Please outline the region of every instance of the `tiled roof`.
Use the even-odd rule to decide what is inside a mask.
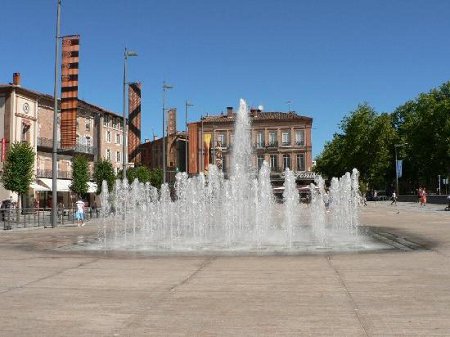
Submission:
[[[289,113],[281,112],[255,112],[251,118],[252,122],[258,121],[273,120],[283,121],[284,120],[295,120],[312,121],[313,118],[300,115],[294,112],[287,112]],[[230,116],[225,114],[221,115],[203,116],[203,122],[227,122],[234,121],[236,116],[234,113]]]
[[[44,98],[47,98],[48,100],[52,100],[54,99],[53,95],[51,95],[40,92],[19,86],[17,86],[10,84],[0,84],[0,89],[5,88],[14,88],[17,90],[37,96]],[[108,110],[97,105],[92,104],[85,101],[81,99],[78,99],[80,105],[84,105],[90,108],[106,113],[121,117],[119,114]]]

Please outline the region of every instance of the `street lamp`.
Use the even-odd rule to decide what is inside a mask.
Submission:
[[[162,106],[163,114],[163,119],[162,126],[163,128],[162,133],[163,137],[162,141],[163,153],[163,182],[165,185],[166,181],[166,129],[165,125],[166,113],[165,103],[166,99],[166,93],[168,89],[172,89],[173,87],[172,85],[168,84],[164,81],[162,86],[163,92],[163,108]]]
[[[188,107],[193,107],[194,105],[188,101],[186,99],[185,104],[185,123],[186,133],[185,152],[185,172],[188,173],[188,139],[189,141],[188,134]]]
[[[57,158],[57,140],[58,118],[58,83],[59,71],[58,73],[59,65],[59,50],[60,28],[60,20],[61,4],[61,0],[57,0],[57,11],[56,34],[55,43],[54,86],[54,102],[53,125],[52,164],[52,208],[51,223],[52,227],[57,227]]]
[[[128,57],[138,56],[138,54],[134,51],[128,50],[125,46],[124,55],[124,61],[123,84],[123,152],[122,156],[123,156],[122,160],[123,164],[123,180],[127,179],[126,178],[127,162],[126,136],[127,138],[126,121],[126,116],[127,118],[126,109],[126,90],[128,82],[127,81],[127,63]]]
[[[408,143],[404,143],[400,144],[396,144],[394,145],[395,151],[395,162],[396,180],[396,194],[398,199],[399,194],[398,179],[399,174],[398,169],[397,151],[398,146],[399,147],[402,147],[408,145]]]

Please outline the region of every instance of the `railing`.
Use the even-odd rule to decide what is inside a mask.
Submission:
[[[296,141],[295,144],[297,146],[305,146],[305,142],[303,141]]]
[[[0,220],[3,224],[3,229],[6,230],[17,228],[50,227],[51,225],[51,208],[23,208],[19,209],[15,208],[0,208]],[[76,224],[75,214],[76,212],[76,208],[63,208],[58,209],[57,218],[57,225],[72,225]],[[100,217],[100,208],[92,209],[94,208],[86,208],[84,215],[86,221]]]
[[[52,170],[46,169],[39,169],[39,167],[36,171],[36,177],[45,178],[52,178]],[[57,178],[62,179],[72,179],[72,172],[70,171],[66,171],[58,170],[57,177]]]
[[[279,142],[275,141],[270,142],[269,140],[269,143],[267,145],[268,148],[276,148],[278,147],[278,143]]]
[[[258,149],[264,149],[265,147],[265,143],[263,142],[256,142],[254,145],[255,148]]]
[[[90,154],[94,154],[94,147],[89,145],[78,143],[76,143],[74,148],[70,150],[74,150],[74,152],[81,153]],[[38,137],[37,140],[37,146],[47,148],[52,148],[53,146],[53,140],[48,138],[42,137]],[[60,141],[57,141],[57,148],[61,150],[61,145]]]

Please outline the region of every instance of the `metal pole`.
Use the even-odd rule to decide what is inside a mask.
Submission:
[[[166,97],[166,93],[167,89],[172,89],[173,87],[174,86],[167,84],[164,80],[163,85],[163,133],[162,131],[163,137],[162,141],[163,153],[163,183],[166,183],[166,149],[166,139],[168,132],[166,131],[168,131],[165,125],[166,114],[166,110],[165,106],[166,102],[165,103]]]
[[[394,145],[395,149],[395,164],[396,180],[396,191],[397,199],[399,195],[398,180],[398,173],[397,156],[397,145]]]
[[[166,88],[166,84],[167,83],[163,82],[163,104],[162,111],[163,115],[162,128],[162,146],[163,166],[163,184],[167,183],[166,182],[166,153],[165,155],[166,150],[165,135],[165,98]]]
[[[185,172],[188,173],[188,147],[189,143],[188,126],[188,107],[192,107],[194,105],[187,100],[186,99],[185,106],[185,114],[186,140],[185,145],[186,143],[185,152]]]
[[[123,82],[123,155],[122,153],[123,159],[123,180],[127,179],[126,178],[126,172],[127,168],[126,159],[126,133],[127,135],[126,128],[126,95],[127,73],[127,49],[125,46],[124,55],[124,61]]]
[[[185,125],[186,133],[185,152],[185,172],[188,173],[188,104],[189,104],[187,100],[185,103]]]
[[[204,136],[203,121],[203,115],[201,118],[201,172],[204,172],[204,138],[203,140]]]
[[[55,45],[55,49],[54,90],[54,103],[53,126],[53,138],[52,161],[52,222],[52,227],[57,227],[57,159],[58,161],[57,154],[58,147],[57,140],[57,136],[58,120],[57,116],[58,112],[58,93],[59,61],[59,49],[60,27],[61,0],[57,0],[57,19],[56,28]]]

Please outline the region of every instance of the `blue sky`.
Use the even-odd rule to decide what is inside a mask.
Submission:
[[[203,113],[215,114],[225,110],[226,106],[238,106],[241,96],[252,106],[263,105],[266,111],[288,111],[287,101],[291,101],[291,108],[299,113],[313,118],[313,156],[321,153],[325,142],[331,140],[342,118],[357,107],[358,103],[367,102],[379,112],[387,112],[450,79],[450,1],[442,0],[316,0],[189,0],[111,0],[107,1],[63,0],[61,28],[62,35],[80,34],[80,98],[121,114],[122,102],[123,51],[125,46],[138,52],[140,56],[129,59],[129,81],[141,81],[143,85],[143,138],[151,138],[152,132],[161,136],[162,120],[162,84],[164,80],[175,86],[167,95],[168,106],[178,108],[178,129],[184,129],[184,103],[187,98],[195,105],[190,110],[190,120],[197,120]],[[22,73],[22,86],[51,94],[53,92],[54,42],[56,14],[56,0],[22,0],[2,2],[2,35],[0,39],[0,83],[10,82],[14,71]]]

